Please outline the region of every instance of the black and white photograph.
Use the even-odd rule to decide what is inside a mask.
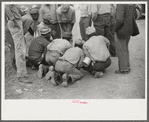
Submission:
[[[147,120],[147,37],[148,17],[147,10],[148,4],[144,1],[97,1],[77,1],[64,1],[30,1],[24,2],[11,1],[7,2],[1,2],[1,33],[2,37],[1,46],[1,71],[2,111],[2,119],[5,120]]]

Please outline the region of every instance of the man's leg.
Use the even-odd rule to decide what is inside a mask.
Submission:
[[[128,45],[130,38],[130,36],[128,36],[124,39],[118,39],[118,41],[116,41],[116,51],[119,62],[118,60],[119,68],[119,70],[122,71],[129,71],[129,66],[128,68],[129,60],[129,56]]]
[[[83,24],[84,24],[83,21],[84,17],[83,19],[81,16],[79,24],[80,28],[80,31],[82,39],[85,40],[85,32]]]
[[[86,41],[90,38],[89,37],[86,33],[86,28],[90,26],[91,26],[91,17],[85,17],[83,22],[84,24],[83,23],[84,33],[84,39],[82,40]]]
[[[94,64],[93,66],[96,72],[97,71],[103,71],[108,67],[111,65],[111,59],[109,58],[104,62],[99,62],[99,61]]]

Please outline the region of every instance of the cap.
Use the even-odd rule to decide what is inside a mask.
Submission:
[[[47,27],[43,27],[42,29],[41,27],[40,33],[42,34],[46,34],[52,31],[51,30],[51,29]]]
[[[67,12],[69,8],[70,5],[68,4],[63,4],[61,7],[62,12]]]
[[[46,20],[50,21],[51,20],[51,16],[48,14],[44,14],[43,19]]]
[[[70,32],[64,32],[62,36],[63,37],[68,38],[72,38],[72,33]]]
[[[23,12],[24,12],[28,11],[28,7],[27,7],[23,5],[19,7],[21,8],[19,9]]]
[[[97,31],[95,29],[94,27],[89,27],[87,28],[86,29],[86,34],[89,35]]]
[[[36,8],[31,8],[30,10],[30,14],[34,14],[39,13],[39,10]]]

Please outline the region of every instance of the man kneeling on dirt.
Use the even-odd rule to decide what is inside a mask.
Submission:
[[[66,50],[72,47],[72,46],[68,40],[69,40],[69,37],[67,41],[66,39],[55,39],[48,45],[47,46],[47,52],[45,58],[46,61],[49,65],[50,66],[48,71],[45,75],[43,72],[45,67],[46,66],[42,65],[39,66],[38,77],[41,78],[42,78],[44,75],[46,80],[50,79],[51,75],[51,73],[54,69],[55,64],[56,62],[59,58],[60,57],[64,54]]]
[[[45,60],[45,55],[47,51],[46,49],[47,45],[51,42],[50,37],[50,32],[51,30],[49,28],[45,27],[44,26],[41,30],[41,36],[34,38],[31,43],[29,49],[28,54],[28,58],[29,60],[32,64],[33,65],[38,69],[38,66],[41,64],[48,65],[48,64]]]
[[[56,63],[55,68],[55,72],[53,72],[53,77],[52,75],[51,82],[55,85],[59,85],[61,84],[66,87],[69,84],[71,84],[77,80],[81,79],[83,76],[83,75],[79,69],[84,65],[82,65],[82,61],[83,61],[85,56],[83,50],[78,47],[74,47],[69,49],[68,49],[62,57],[60,57]],[[62,79],[61,77],[62,75]]]
[[[94,77],[98,78],[102,76],[103,76],[103,71],[104,73],[105,69],[111,65],[110,53],[109,52],[108,47],[110,43],[108,39],[105,37],[101,35],[95,36],[95,28],[91,27],[89,27],[86,29],[86,33],[89,35],[89,39],[83,44],[83,49],[86,56],[87,57],[91,60],[91,62],[87,68],[87,66],[85,67],[84,65],[83,69],[89,71]]]

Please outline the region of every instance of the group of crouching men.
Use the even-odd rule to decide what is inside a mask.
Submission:
[[[32,64],[36,67],[39,67],[38,72],[38,78],[43,78],[44,76],[46,80],[51,80],[51,81],[54,85],[58,85],[63,84],[61,85],[66,86],[82,78],[84,76],[83,75],[80,70],[81,68],[88,71],[95,77],[99,77],[103,76],[103,73],[107,67],[109,67],[111,63],[110,54],[108,50],[109,42],[109,40],[103,36],[95,36],[95,29],[92,27],[88,27],[86,30],[87,34],[91,37],[86,42],[80,39],[76,40],[81,42],[77,45],[73,46],[72,43],[71,39],[71,35],[64,33],[62,37],[63,38],[53,39],[55,40],[50,40],[50,29],[45,27],[41,29],[41,36],[37,37],[33,39],[30,45],[28,53],[28,58]],[[84,59],[87,59],[88,56],[88,59],[86,63]]]
[[[79,69],[83,69],[91,73],[94,77],[98,78],[103,76],[105,69],[111,65],[110,53],[111,53],[110,47],[115,46],[115,45],[110,44],[110,37],[107,35],[109,31],[109,26],[107,22],[110,22],[111,12],[111,4],[102,4],[98,6],[102,9],[100,10],[97,9],[93,17],[89,11],[89,5],[84,3],[80,9],[81,11],[80,28],[82,39],[73,40],[72,34],[72,30],[75,22],[75,11],[71,5],[67,4],[62,4],[60,7],[56,8],[57,5],[45,4],[39,10],[37,6],[33,5],[29,12],[25,6],[22,6],[21,10],[26,13],[21,16],[18,9],[17,9],[16,5],[7,5],[5,11],[8,20],[7,25],[11,35],[14,41],[15,49],[15,55],[17,70],[17,76],[20,81],[30,83],[32,83],[28,81],[23,79],[27,75],[26,64],[26,58],[32,64],[32,68],[38,69],[38,78],[43,78],[44,76],[46,80],[50,80],[52,84],[56,85],[60,85],[66,86],[75,82],[83,77],[83,75]],[[123,72],[118,70],[118,73],[128,73],[127,66]],[[91,17],[94,22],[94,26],[91,26]],[[30,36],[32,41],[27,42],[27,41]],[[40,10],[40,20],[39,22],[39,12]],[[114,37],[114,29],[113,33],[112,37]],[[6,39],[8,38],[6,32]],[[114,57],[115,55],[115,48],[114,50]],[[128,35],[131,36],[131,34]]]

